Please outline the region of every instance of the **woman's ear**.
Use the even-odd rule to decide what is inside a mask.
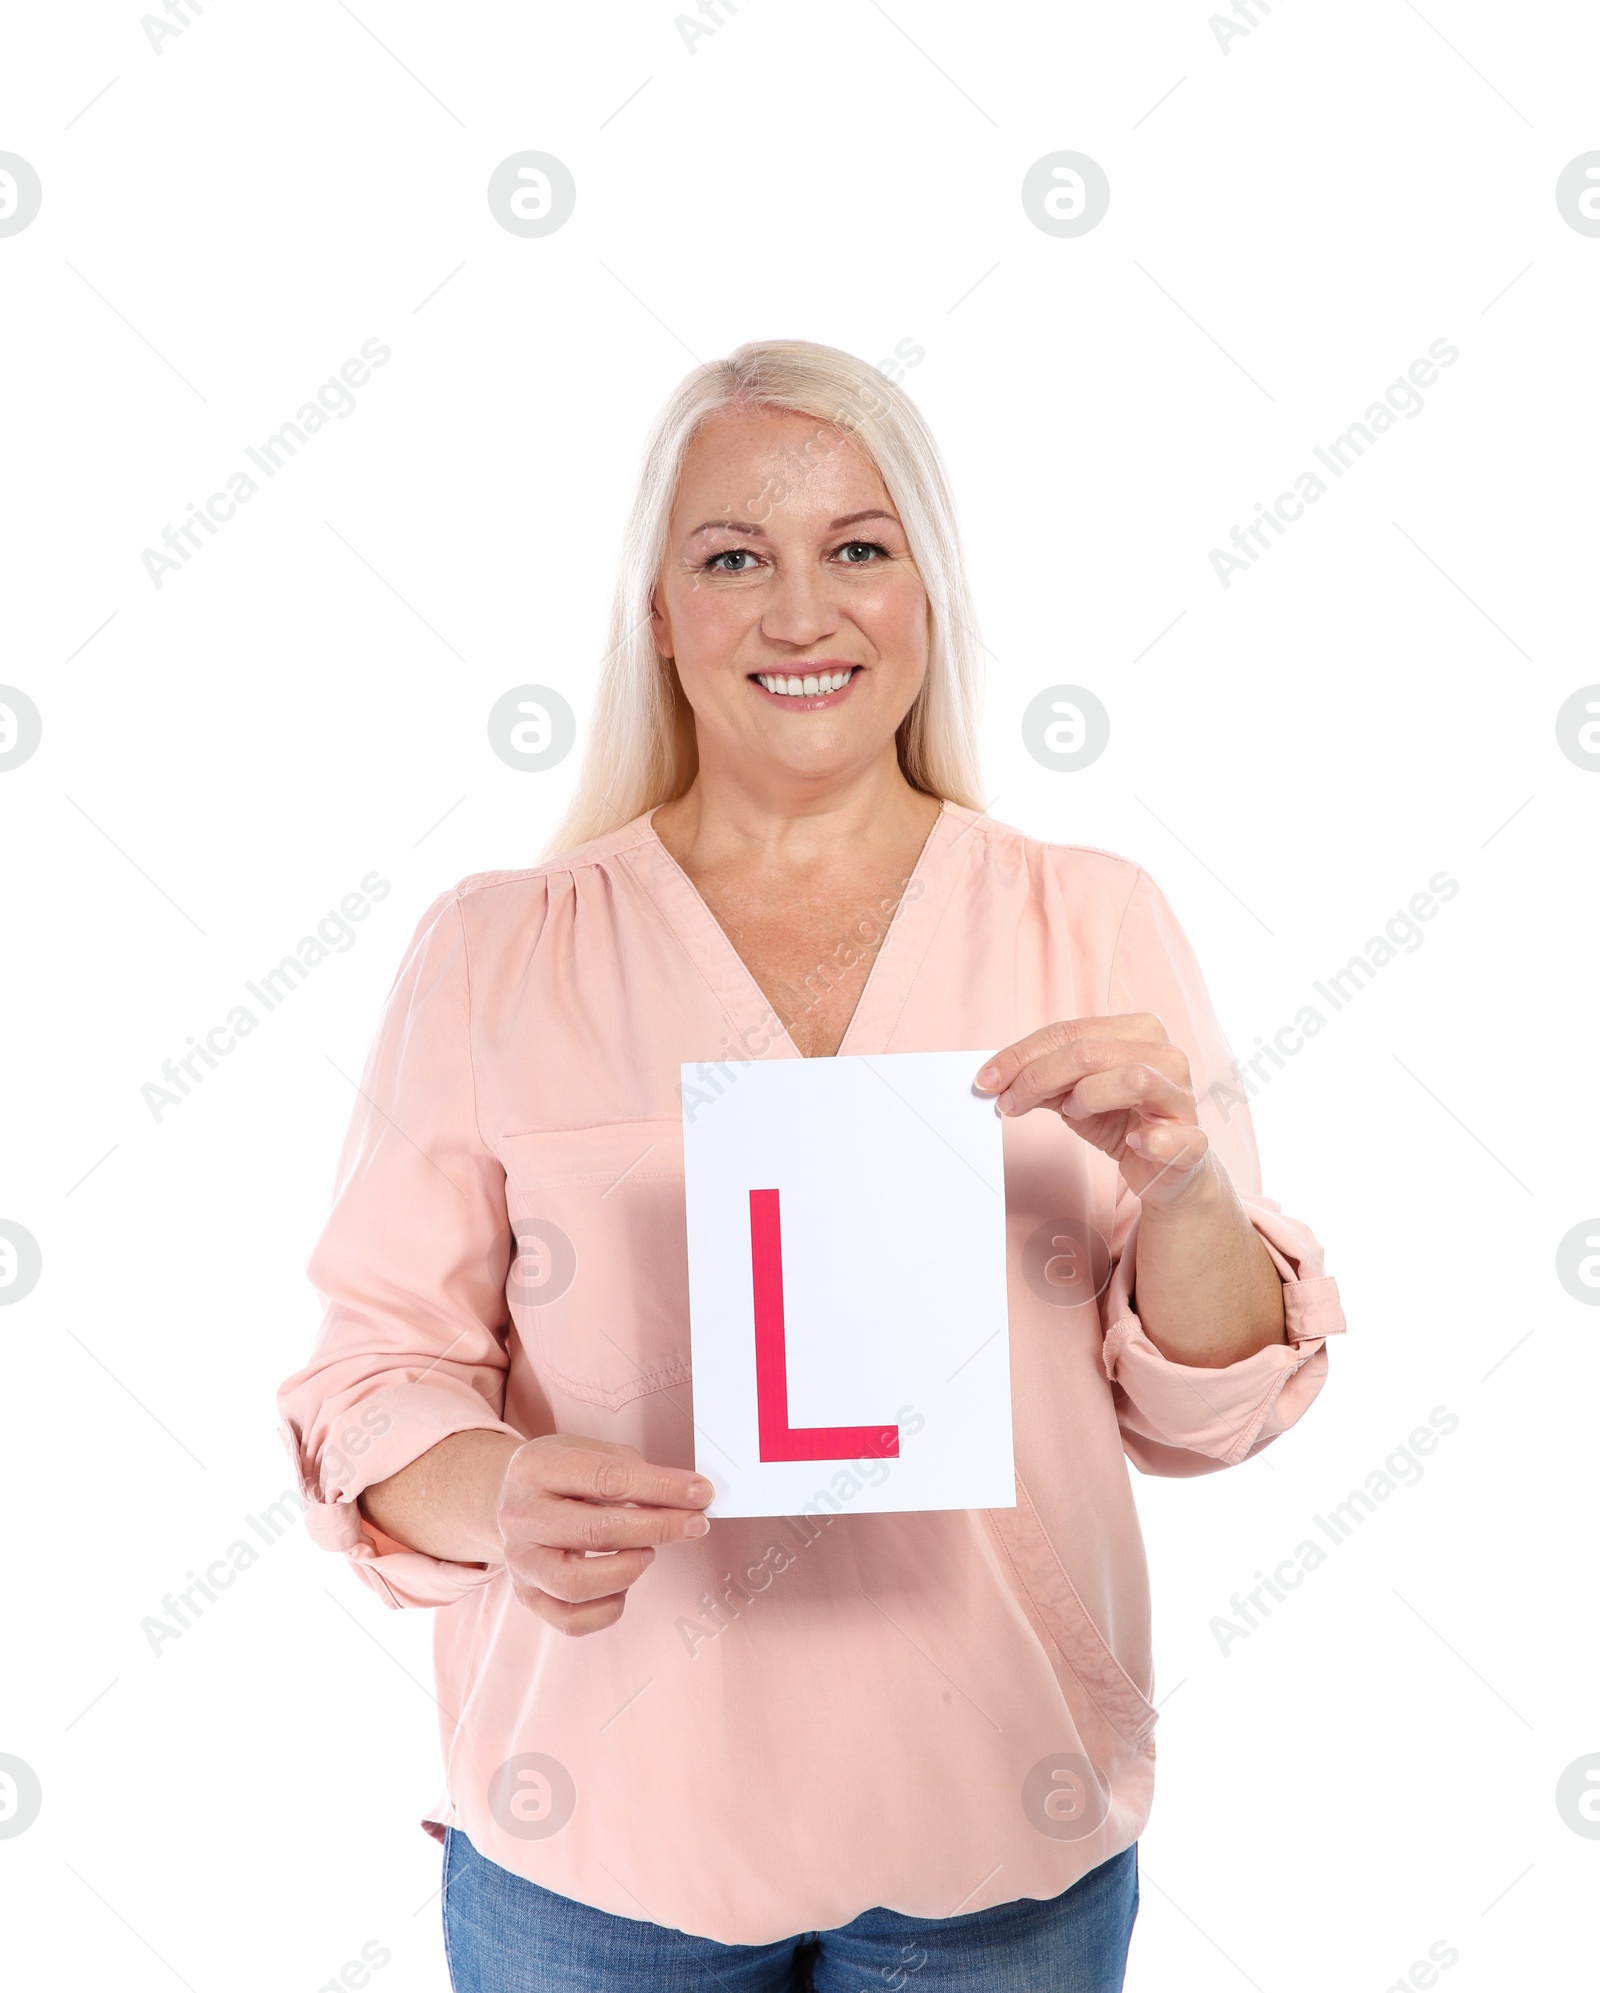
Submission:
[[[659,656],[670,661],[672,656],[670,628],[659,608],[657,600],[659,587],[659,582],[651,588],[649,599],[650,620],[652,639]]]

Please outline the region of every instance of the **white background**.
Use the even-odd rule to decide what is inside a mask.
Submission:
[[[0,784],[10,976],[1,1211],[42,1243],[40,1285],[3,1314],[8,1615],[0,1746],[39,1772],[45,1810],[0,1852],[5,1957],[19,1983],[312,1993],[376,1938],[384,1993],[443,1986],[435,1847],[414,1824],[438,1782],[426,1614],[393,1615],[294,1530],[157,1659],[139,1624],[289,1485],[271,1394],[311,1345],[318,1309],[302,1273],[381,1001],[417,915],[462,874],[536,857],[577,765],[518,774],[488,753],[485,714],[515,684],[552,684],[586,717],[621,526],[645,426],[684,370],[753,336],[810,336],[877,360],[906,340],[923,355],[904,377],[948,454],[989,651],[985,798],[1000,821],[1137,857],[1174,901],[1236,1050],[1273,1031],[1441,867],[1460,894],[1255,1102],[1267,1190],[1324,1239],[1351,1326],[1305,1424],[1241,1471],[1138,1488],[1154,1567],[1161,1766],[1129,1983],[1138,1993],[1380,1993],[1441,1938],[1459,1950],[1450,1991],[1586,1983],[1600,1845],[1562,1824],[1556,1778],[1600,1743],[1591,1556],[1598,1317],[1555,1279],[1557,1240],[1598,1211],[1592,1009],[1596,777],[1558,751],[1555,712],[1600,673],[1592,638],[1597,240],[1557,214],[1556,175],[1599,141],[1600,20],[1577,4],[1521,13],[1475,0],[1282,1],[1224,53],[1200,3],[1065,9],[750,0],[689,54],[668,4],[477,9],[213,0],[155,54],[134,5],[14,10],[0,85],[0,141],[41,175],[39,218],[0,244],[8,680],[39,704],[44,745]],[[374,867],[393,890],[339,953],[159,1125],[139,1091]],[[1299,1593],[1224,1658],[1208,1624],[1439,1404],[1460,1427]],[[139,557],[372,336],[394,356],[329,428],[157,591]],[[1461,358],[1353,471],[1226,591],[1207,557],[1442,336]],[[1027,757],[1018,718],[1036,692],[1064,681],[1095,689],[1113,720],[1108,752],[1074,776]],[[484,200],[494,165],[527,147],[563,158],[579,188],[574,218],[541,241],[503,231]],[[1018,197],[1033,162],[1070,147],[1105,167],[1110,213],[1078,240],[1040,232]]]

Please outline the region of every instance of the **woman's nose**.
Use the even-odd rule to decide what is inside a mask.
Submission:
[[[767,638],[802,646],[812,644],[837,629],[841,619],[826,578],[807,570],[779,570],[765,594],[761,628]]]

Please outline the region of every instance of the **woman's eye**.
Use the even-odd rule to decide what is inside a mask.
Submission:
[[[759,559],[752,549],[730,548],[709,556],[702,564],[705,571],[732,575],[750,572]],[[885,559],[889,558],[887,548],[880,543],[857,540],[842,544],[836,551],[845,565],[875,565],[874,557]]]

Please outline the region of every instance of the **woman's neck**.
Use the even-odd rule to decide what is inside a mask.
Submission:
[[[779,873],[866,867],[909,846],[918,851],[941,807],[939,799],[911,787],[895,759],[823,790],[761,785],[702,767],[687,792],[653,812],[652,829],[689,876],[733,870]]]

